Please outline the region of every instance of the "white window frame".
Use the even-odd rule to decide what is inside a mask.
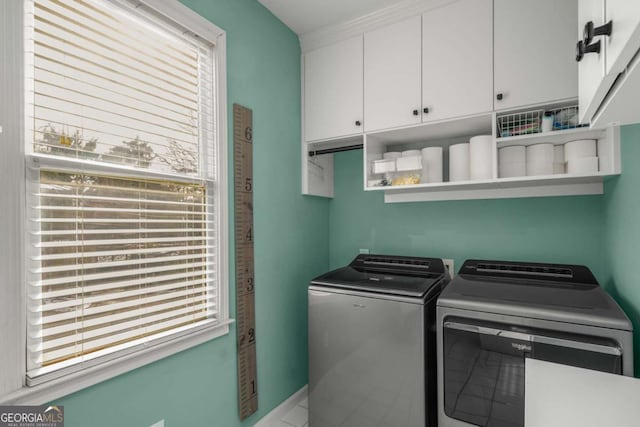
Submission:
[[[26,322],[25,269],[28,264],[25,220],[27,211],[25,192],[28,156],[25,152],[25,78],[24,9],[23,0],[2,0],[0,6],[0,136],[0,182],[13,184],[2,188],[0,195],[0,404],[43,404],[229,333],[229,306],[228,173],[226,71],[226,32],[176,0],[109,0],[115,3],[143,5],[190,31],[198,37],[214,45],[216,72],[214,79],[215,88],[216,138],[217,147],[215,189],[217,193],[216,210],[218,241],[218,266],[220,322],[208,328],[167,340],[154,343],[148,347],[32,387],[26,387]]]

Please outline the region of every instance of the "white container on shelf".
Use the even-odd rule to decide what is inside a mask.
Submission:
[[[526,148],[523,146],[511,146],[498,149],[498,173],[500,178],[518,177],[526,175]]]
[[[409,171],[422,170],[422,157],[419,153],[418,155],[406,156],[401,157],[396,159],[396,170],[399,172]],[[418,150],[414,150],[417,151],[420,153]]]
[[[567,142],[564,146],[564,161],[568,162],[570,160],[583,157],[594,157],[597,155],[596,140],[592,139],[586,139],[582,140],[578,140]]]
[[[541,124],[541,131],[544,132],[551,132],[553,129],[554,117],[553,113],[549,112],[545,112],[542,117]]]
[[[512,164],[507,164],[500,167],[499,173],[499,177],[502,178],[519,177],[526,176],[526,163],[510,163]]]
[[[471,137],[469,145],[469,178],[472,180],[490,180],[493,176],[493,138],[491,134]]]
[[[411,149],[413,150],[406,150],[401,152],[401,157],[409,157],[420,156],[421,154],[420,150],[416,149]]]
[[[405,185],[413,185],[421,183],[422,165],[422,159],[421,155],[414,155],[412,156],[404,156],[396,159],[396,171],[390,183],[394,186]]]
[[[384,174],[396,171],[396,159],[383,159],[377,160],[372,161],[372,172],[375,174]]]
[[[564,146],[562,145],[555,145],[554,148],[554,163],[563,163],[565,162],[564,151]]]
[[[469,165],[469,143],[453,144],[449,148],[449,181],[453,182],[456,181],[468,181],[470,176]]]
[[[553,174],[564,174],[565,172],[564,145],[554,145],[554,157],[553,170]]]
[[[374,161],[381,160],[382,158],[382,154],[380,153],[370,153],[368,154],[369,166],[369,173],[372,174],[376,174],[375,170],[374,169]]]
[[[386,152],[384,153],[383,154],[383,159],[396,159],[402,156],[400,152]]]
[[[535,144],[526,147],[526,176],[549,175],[553,174],[554,152],[554,148],[553,144],[545,143],[540,144]]]
[[[567,163],[567,173],[572,174],[586,175],[590,174],[594,174],[598,172],[598,157],[594,156],[588,157],[582,157],[569,159]]]
[[[422,182],[429,183],[443,182],[443,147],[433,146],[435,147],[427,147],[421,150],[422,156],[422,163],[423,167],[422,172]]]
[[[561,174],[565,174],[566,172],[566,167],[565,163],[554,163],[552,172],[556,175]]]

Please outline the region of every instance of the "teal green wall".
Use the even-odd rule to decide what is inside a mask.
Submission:
[[[605,277],[606,267],[603,258],[603,213],[602,196],[559,197],[385,204],[382,191],[363,191],[362,152],[354,151],[335,155],[335,197],[330,204],[330,266],[336,267],[346,263],[357,254],[360,248],[368,249],[373,253],[386,253],[453,258],[457,270],[465,259],[474,258],[538,261],[587,264],[598,278]]]
[[[251,425],[307,382],[306,286],[309,280],[328,268],[328,200],[304,197],[300,194],[300,52],[297,36],[254,0],[183,0],[185,4],[227,32],[228,91],[229,113],[234,102],[253,109],[254,129],[254,179],[256,306],[259,412],[241,424],[237,416],[236,355],[235,327],[230,334],[56,401],[65,406],[66,427],[148,426],[163,418],[167,427],[211,426],[226,427]],[[230,262],[231,282],[231,315],[235,313],[234,263]],[[233,126],[230,113],[229,130]]]
[[[635,334],[635,374],[640,377],[640,278],[637,273],[638,264],[640,260],[640,125],[622,127],[621,131],[622,147],[622,174],[606,182],[605,187],[604,205],[605,209],[605,238],[606,256],[609,272],[609,276],[607,280],[608,289],[624,309],[634,324]]]
[[[335,154],[335,197],[330,203],[330,267],[336,268],[350,261],[362,247],[372,252],[453,258],[457,269],[465,259],[474,257],[491,259],[522,260],[585,264],[590,267],[603,286],[620,304],[634,324],[635,372],[640,378],[640,279],[637,274],[637,266],[640,259],[640,124],[621,128],[622,175],[606,180],[604,196],[585,196],[392,204],[384,204],[382,192],[363,192],[362,156],[358,151]]]

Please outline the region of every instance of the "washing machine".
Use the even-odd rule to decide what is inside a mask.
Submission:
[[[379,255],[359,255],[347,266],[330,272],[311,281],[308,290],[309,314],[309,427],[352,426],[435,427],[437,415],[436,396],[436,336],[435,331],[436,299],[450,278],[441,259]]]
[[[525,381],[525,359],[531,358],[610,373],[633,376],[632,324],[618,305],[600,286],[589,269],[585,266],[479,260],[467,260],[439,297],[437,304],[438,413],[440,427],[467,427],[471,426],[524,427]]]

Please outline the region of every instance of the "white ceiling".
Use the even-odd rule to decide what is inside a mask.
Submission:
[[[327,26],[344,22],[401,2],[401,0],[257,0],[290,28],[299,35],[305,34]]]

